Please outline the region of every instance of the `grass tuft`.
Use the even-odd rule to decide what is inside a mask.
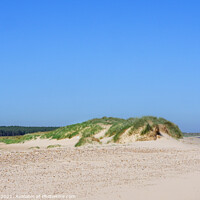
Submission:
[[[40,149],[40,147],[38,146],[33,146],[35,147],[31,147],[28,149]]]
[[[52,148],[61,147],[61,145],[57,144],[55,145],[50,145],[46,147],[48,148]]]

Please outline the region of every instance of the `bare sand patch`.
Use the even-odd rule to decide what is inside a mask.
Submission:
[[[19,151],[27,150],[33,147],[39,147],[41,149],[47,148],[50,145],[61,145],[61,147],[72,147],[78,142],[80,138],[77,136],[74,137],[70,139],[66,138],[66,139],[59,140],[53,139],[42,139],[38,138],[34,140],[26,141],[23,143],[12,144],[8,144],[0,143],[0,149],[8,150]]]
[[[0,195],[26,195],[41,195],[45,194],[52,195],[75,195],[77,199],[87,200],[103,199],[107,200],[111,199],[134,200],[169,200],[200,200],[200,191],[196,185],[200,185],[200,150],[199,139],[193,143],[191,138],[180,140],[180,141],[163,138],[156,141],[136,142],[129,144],[116,144],[92,146],[88,146],[76,148],[68,145],[67,141],[57,140],[49,142],[49,140],[42,141],[38,140],[28,142],[23,144],[26,148],[15,151],[14,146],[8,148],[0,147],[4,149],[0,151]],[[60,144],[63,145],[62,148],[45,149],[49,145]],[[44,148],[28,150],[27,148],[31,146],[39,146]]]

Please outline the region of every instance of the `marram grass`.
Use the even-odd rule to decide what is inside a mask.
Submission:
[[[159,118],[151,116],[146,116],[141,118],[132,118],[126,119],[107,117],[99,118],[86,121],[86,122],[74,124],[59,128],[55,130],[47,132],[43,132],[28,134],[22,136],[0,137],[0,142],[3,142],[7,144],[18,143],[22,143],[26,141],[31,140],[38,138],[45,139],[56,139],[58,140],[67,138],[71,139],[71,138],[79,136],[79,140],[75,146],[78,147],[83,145],[87,143],[91,143],[96,142],[101,144],[100,138],[95,138],[95,135],[104,129],[104,127],[109,125],[111,127],[106,131],[104,136],[101,136],[101,140],[105,137],[112,137],[112,142],[118,142],[121,138],[127,129],[129,129],[129,135],[133,135],[136,131],[141,129],[140,135],[143,136],[147,135],[157,127],[155,126],[162,125],[168,130],[169,135],[175,138],[181,138],[184,136],[178,126],[171,122],[163,118]]]

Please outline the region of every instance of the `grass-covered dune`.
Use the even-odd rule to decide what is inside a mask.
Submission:
[[[107,143],[127,143],[137,141],[155,140],[159,137],[162,137],[162,133],[168,134],[170,136],[177,139],[183,136],[178,126],[171,122],[163,118],[159,118],[150,116],[144,116],[146,117],[138,118],[121,119],[119,118],[105,117],[98,119],[94,119],[81,123],[65,126],[49,132],[42,132],[31,134],[27,134],[22,136],[10,137],[0,137],[0,141],[8,144],[15,143],[26,142],[24,141],[35,139],[39,137],[42,139],[57,139],[57,140],[69,138],[78,137],[79,139],[75,146],[77,147],[86,144],[90,143],[91,144],[96,143],[100,144]]]

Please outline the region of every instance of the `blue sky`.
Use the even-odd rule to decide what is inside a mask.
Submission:
[[[0,0],[0,7],[0,125],[60,126],[83,121],[96,117],[109,116],[126,118],[147,115],[161,116],[178,124],[182,131],[200,131],[200,31],[200,1],[168,0],[146,0],[141,1],[125,0],[103,0],[99,1],[79,0],[28,0]]]

